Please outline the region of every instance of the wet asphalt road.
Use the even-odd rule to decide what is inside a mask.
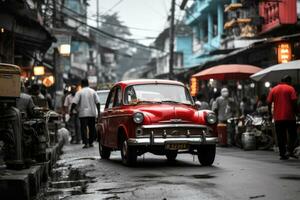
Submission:
[[[217,156],[213,167],[203,167],[199,165],[197,158],[187,154],[182,154],[177,157],[177,161],[171,164],[167,162],[165,157],[146,154],[145,157],[139,157],[137,166],[133,168],[127,167],[122,165],[119,152],[113,152],[110,160],[101,160],[98,153],[98,143],[94,148],[82,149],[80,145],[66,145],[64,148],[64,153],[54,169],[52,177],[45,189],[45,191],[38,199],[46,200],[67,199],[73,200],[126,199],[198,199],[204,200],[209,199],[240,200],[245,199],[296,200],[300,199],[300,160],[296,160],[280,161],[276,153],[269,151],[251,151],[246,152],[238,149],[230,148],[218,148],[217,152]]]

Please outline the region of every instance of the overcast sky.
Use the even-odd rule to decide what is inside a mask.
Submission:
[[[155,40],[144,40],[145,38],[150,37],[156,37],[163,29],[167,27],[167,17],[170,12],[171,0],[99,0],[99,8],[100,14],[106,13],[106,14],[110,13],[119,12],[120,19],[123,21],[125,26],[131,27],[132,38],[139,39],[138,42],[148,45]],[[97,0],[89,0],[90,7],[88,9],[88,18],[95,18],[96,14],[96,5]],[[183,12],[178,9],[178,5],[177,8],[176,18],[182,18]],[[96,25],[95,21],[89,20],[90,25]],[[177,0],[177,4],[181,4],[181,0]],[[143,29],[147,30],[138,30],[133,28]]]

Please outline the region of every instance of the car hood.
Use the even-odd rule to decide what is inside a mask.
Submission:
[[[142,106],[142,105],[137,107],[137,110],[144,113],[145,117],[145,122],[150,124],[157,123],[199,123],[199,114],[197,110],[190,106],[182,104],[161,104],[157,105],[152,105]]]

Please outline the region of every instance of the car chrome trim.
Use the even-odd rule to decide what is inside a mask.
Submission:
[[[206,129],[211,128],[205,125],[189,124],[156,124],[154,125],[146,125],[140,126],[144,129],[148,129],[165,128],[199,128]]]
[[[209,144],[215,144],[218,142],[218,138],[216,137],[202,137],[184,138],[161,138],[147,137],[145,138],[129,138],[127,141],[129,145],[164,145],[169,142],[172,143],[185,143],[194,145]]]
[[[102,119],[114,118],[121,117],[130,117],[133,115],[131,114],[115,114],[117,115],[103,116],[102,115]]]

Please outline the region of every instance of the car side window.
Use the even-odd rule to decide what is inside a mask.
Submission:
[[[125,103],[128,104],[129,104],[137,100],[137,96],[135,91],[133,87],[131,86],[130,86],[126,89],[125,96]]]
[[[120,87],[119,86],[116,90],[115,97],[115,99],[113,107],[116,107],[121,106],[122,102],[122,91]]]
[[[106,107],[108,108],[112,108],[113,106],[114,101],[115,97],[115,90],[116,92],[115,88],[113,88],[110,93],[108,97],[108,99]]]

